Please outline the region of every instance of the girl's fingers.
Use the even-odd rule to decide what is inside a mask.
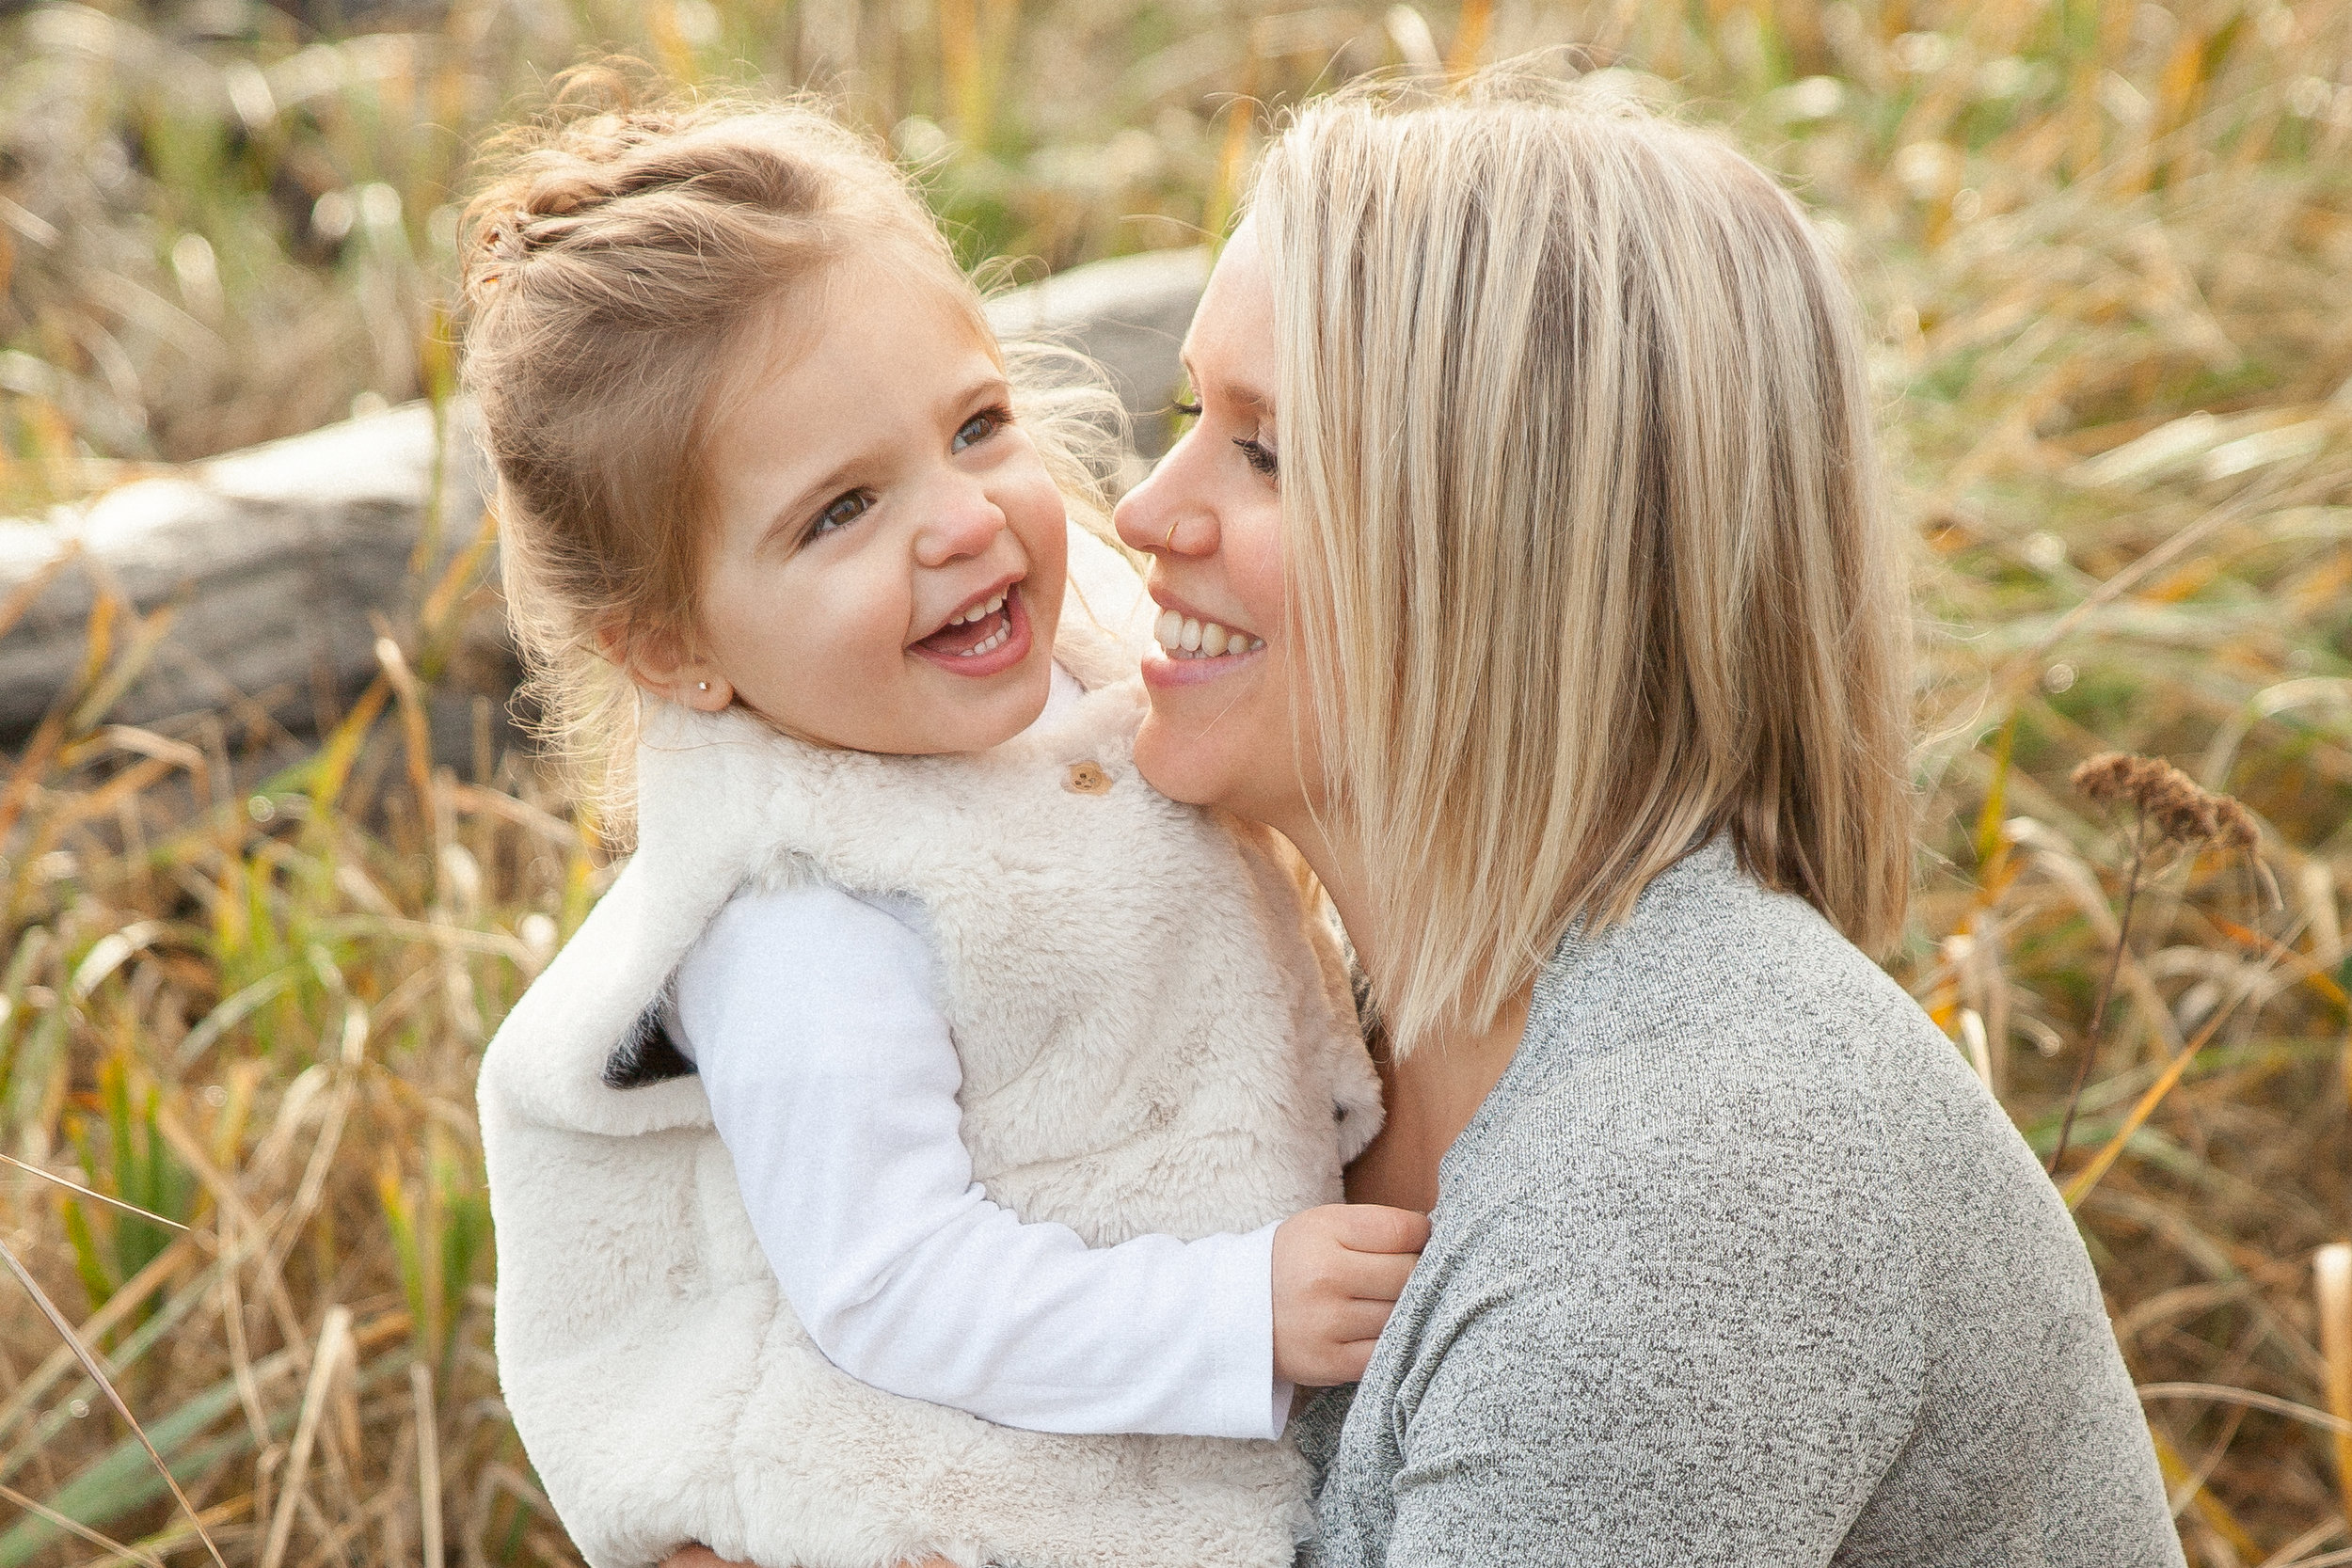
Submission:
[[[1352,1251],[1373,1254],[1417,1254],[1425,1243],[1430,1231],[1427,1216],[1417,1212],[1375,1205],[1346,1205],[1339,1210],[1334,1233],[1341,1246]]]
[[[1378,1336],[1391,1314],[1391,1303],[1357,1299],[1336,1304],[1329,1314],[1326,1326],[1327,1335],[1334,1343],[1341,1346],[1359,1341],[1368,1343]]]
[[[1391,1303],[1398,1298],[1417,1259],[1416,1254],[1359,1254],[1348,1258],[1343,1269],[1337,1272],[1346,1294],[1355,1299]]]

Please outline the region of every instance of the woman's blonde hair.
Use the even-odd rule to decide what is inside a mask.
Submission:
[[[503,587],[541,736],[615,830],[625,832],[630,807],[639,694],[608,653],[612,639],[691,636],[709,523],[708,436],[757,361],[744,345],[768,341],[780,312],[821,309],[827,272],[841,261],[894,267],[932,283],[1000,355],[975,290],[908,177],[876,146],[812,101],[644,100],[643,66],[618,59],[559,77],[548,113],[494,141],[460,230],[467,306],[466,383],[478,399],[497,475]],[[1118,404],[1076,355],[1027,347],[1005,357],[1020,419],[1080,519],[1101,528],[1100,479],[1121,431]]]
[[[1396,938],[1374,998],[1399,1049],[1442,1026],[1485,1026],[1577,924],[1591,934],[1628,915],[1645,885],[1700,841],[1726,831],[1744,868],[1770,887],[1802,895],[1858,944],[1877,948],[1897,932],[1907,895],[1911,838],[1909,614],[1899,547],[1883,513],[1856,308],[1824,243],[1774,181],[1718,140],[1617,102],[1509,76],[1443,101],[1406,102],[1393,89],[1325,101],[1302,111],[1268,151],[1252,199],[1276,293],[1283,488],[1293,625],[1319,732],[1331,822],[1379,871],[1377,919]]]

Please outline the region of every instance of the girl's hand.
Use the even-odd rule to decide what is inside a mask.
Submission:
[[[708,1547],[696,1544],[691,1544],[674,1552],[660,1564],[660,1568],[755,1568],[753,1564],[736,1563],[721,1558]],[[904,1568],[955,1568],[954,1564],[943,1558],[934,1558],[909,1564]]]
[[[1429,1234],[1427,1216],[1412,1211],[1371,1205],[1327,1205],[1296,1214],[1277,1227],[1272,1257],[1274,1370],[1278,1377],[1303,1386],[1333,1386],[1360,1380],[1375,1342]]]

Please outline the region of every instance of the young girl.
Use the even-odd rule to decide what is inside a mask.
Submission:
[[[1081,402],[1021,396],[949,252],[903,179],[853,135],[808,109],[699,109],[582,114],[531,133],[469,214],[469,370],[499,470],[508,600],[550,715],[636,814],[634,857],[489,1046],[479,1090],[499,1252],[497,1349],[507,1403],[551,1501],[594,1568],[637,1568],[692,1540],[771,1568],[868,1568],[939,1556],[961,1564],[1288,1564],[1303,1506],[1301,1462],[1281,1436],[1292,1385],[1353,1379],[1411,1266],[1421,1216],[1337,1204],[1340,1170],[1378,1123],[1377,1094],[1327,935],[1261,834],[1156,795],[1134,773],[1136,580],[1118,556],[1069,522],[1065,495],[1090,492],[1073,441]],[[1263,647],[1245,627],[1182,627],[1169,639],[1200,658],[1248,659]]]

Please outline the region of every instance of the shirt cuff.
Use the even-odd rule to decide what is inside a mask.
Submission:
[[[1287,1426],[1293,1386],[1274,1373],[1272,1341],[1272,1247],[1279,1221],[1236,1238],[1225,1262],[1232,1271],[1230,1288],[1220,1294],[1232,1306],[1228,1343],[1232,1346],[1229,1415],[1223,1430],[1236,1438],[1268,1439],[1281,1437]]]

